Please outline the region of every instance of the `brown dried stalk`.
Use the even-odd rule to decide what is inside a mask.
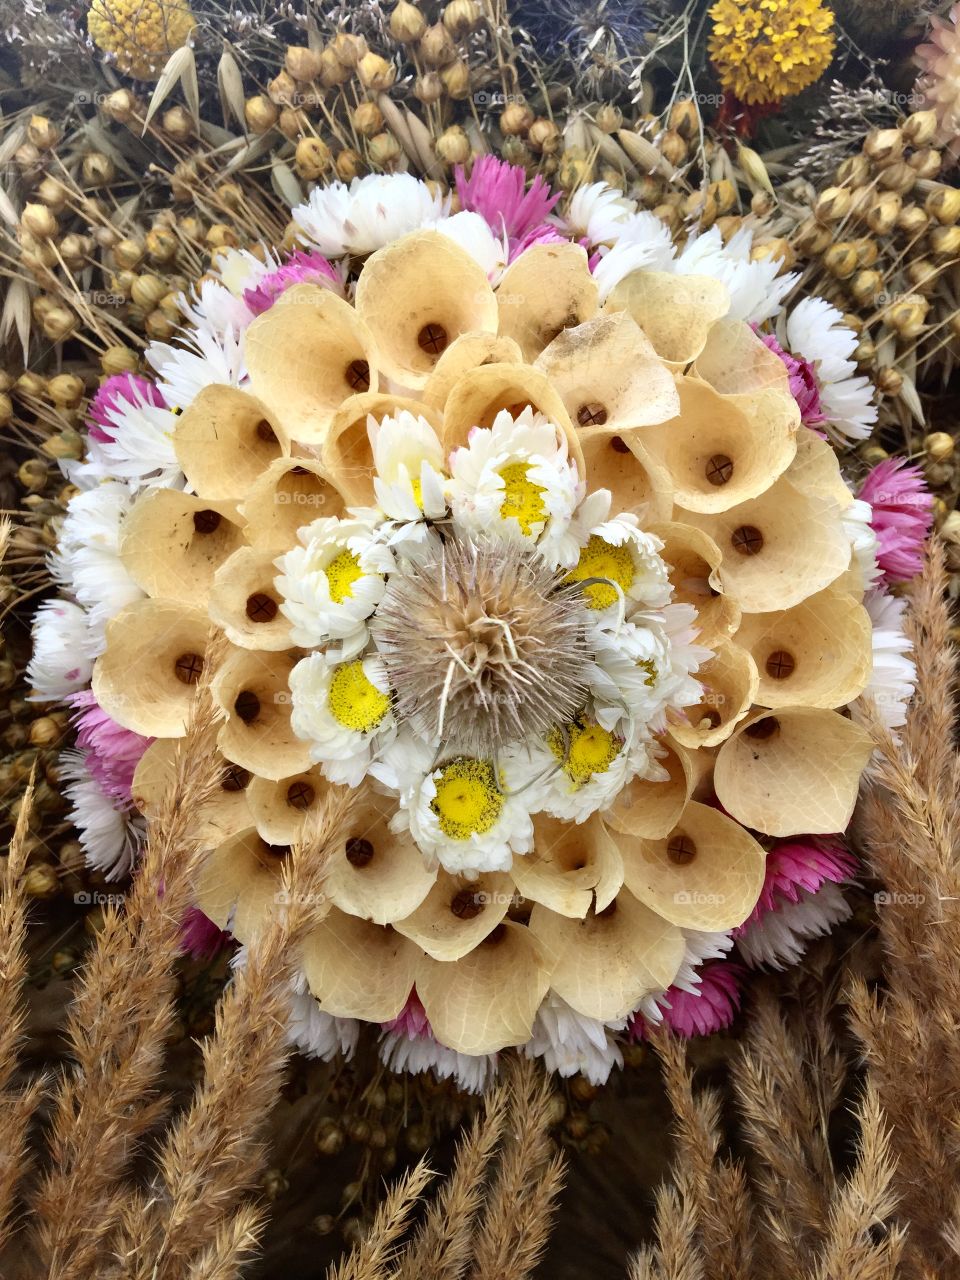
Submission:
[[[194,814],[219,784],[219,766],[214,744],[217,711],[210,695],[210,677],[217,664],[218,651],[210,652],[190,725],[178,752],[174,781],[152,826],[141,865],[123,912],[109,907],[92,953],[81,974],[65,1032],[75,1064],[64,1073],[54,1099],[49,1141],[51,1161],[34,1199],[36,1244],[53,1280],[79,1280],[98,1273],[105,1246],[122,1209],[120,1182],[143,1136],[163,1112],[163,1103],[154,1092],[166,1038],[174,1017],[172,968],[178,954],[180,923],[189,904],[190,882],[202,851],[194,832]]]
[[[433,1175],[424,1161],[420,1161],[387,1195],[379,1207],[369,1233],[344,1261],[328,1274],[329,1280],[387,1280],[391,1275],[398,1242],[408,1227],[411,1216],[422,1199],[423,1194]]]

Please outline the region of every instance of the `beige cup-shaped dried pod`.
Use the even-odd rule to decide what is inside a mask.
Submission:
[[[718,639],[713,643],[714,655],[696,674],[703,687],[701,702],[686,709],[687,723],[672,724],[671,734],[680,744],[691,749],[714,746],[725,740],[749,711],[756,698],[759,681],[755,662],[746,650],[728,640]]]
[[[214,848],[228,838],[250,827],[252,820],[248,802],[248,788],[252,780],[250,773],[233,765],[219,753],[222,767],[220,786],[213,796],[198,809],[195,815],[197,838],[209,848]],[[148,819],[154,817],[164,796],[169,793],[175,778],[177,739],[158,738],[150,746],[139,761],[133,777],[132,796],[134,804]]]
[[[367,789],[356,809],[355,814],[331,855],[325,888],[333,904],[342,911],[382,925],[393,924],[418,910],[437,880],[437,871],[428,869],[422,854],[407,832],[396,833],[390,830],[389,821],[396,809],[396,802]]]
[[[362,269],[356,288],[356,310],[374,337],[379,365],[384,372],[404,387],[424,388],[444,350],[461,334],[482,331],[496,334],[498,327],[497,299],[481,266],[449,238],[435,231],[420,231],[407,235],[370,255]]]
[[[614,289],[605,306],[606,311],[628,311],[652,343],[661,359],[678,366],[684,366],[697,359],[706,344],[711,326],[726,315],[730,304],[729,292],[723,283],[711,277],[640,270],[627,275]]]
[[[395,923],[395,929],[413,941],[435,960],[456,961],[471,951],[494,930],[507,913],[514,895],[514,886],[510,876],[502,872],[487,872],[475,877],[450,874],[441,866],[433,885],[419,906],[405,918]]]
[[[525,927],[505,920],[473,950],[456,962],[442,962],[423,955],[416,969],[416,989],[437,1040],[457,1052],[475,1055],[497,1052],[507,1047],[523,1044],[531,1038],[535,1016],[548,989],[553,956]]]
[[[688,522],[706,531],[720,549],[723,558],[719,573],[725,591],[733,595],[744,612],[764,612],[791,607],[833,583],[848,566],[851,556],[850,542],[840,520],[841,504],[833,497],[819,491],[802,489],[791,483],[789,472],[759,497],[716,515],[689,513]]]
[[[334,1016],[357,1018],[374,1022],[387,1022],[400,1014],[413,987],[418,963],[422,954],[416,945],[389,926],[381,926],[333,908],[324,920],[307,935],[301,953],[303,969],[310,989],[323,1011]]]
[[[373,453],[368,431],[368,419],[371,415],[377,422],[405,410],[416,416],[424,417],[440,436],[442,415],[414,399],[385,393],[367,393],[353,396],[344,401],[332,421],[321,451],[321,463],[348,502],[355,505],[368,505],[375,502]]]
[[[489,428],[500,411],[506,410],[515,418],[528,407],[542,414],[555,425],[566,440],[569,456],[577,465],[580,476],[585,477],[582,453],[577,433],[556,390],[542,372],[528,365],[492,364],[475,368],[464,375],[451,390],[444,410],[443,437],[444,452],[447,456],[454,448],[467,445],[469,433],[475,426]]]
[[[596,433],[608,435],[673,420],[681,410],[673,375],[660,359],[647,338],[627,312],[599,315],[576,327],[564,329],[538,358],[535,366],[545,372],[561,396],[571,420],[576,424],[582,439]]]
[[[253,822],[262,838],[272,844],[287,845],[301,840],[305,829],[321,809],[330,787],[319,766],[276,781],[251,776],[246,792],[248,820]]]
[[[328,288],[303,283],[285,291],[275,305],[253,321],[246,332],[245,349],[252,390],[274,409],[277,422],[289,438],[303,445],[321,444],[332,417],[344,399],[355,392],[378,390],[378,378],[373,339],[356,310]]]
[[[195,883],[195,904],[221,929],[227,929],[242,943],[250,943],[282,909],[286,902],[282,882],[282,864],[289,851],[289,847],[267,844],[252,827],[228,838],[209,854],[200,867]],[[317,904],[318,912],[330,908]]]
[[[323,517],[338,517],[343,514],[346,504],[343,494],[335,487],[319,462],[309,459],[279,458],[269,465],[251,487],[237,509],[246,522],[244,531],[252,546],[275,556],[295,545],[299,528]]]
[[[421,401],[432,408],[443,410],[450,391],[463,374],[479,366],[494,363],[520,364],[523,358],[520,347],[513,338],[482,332],[463,334],[447,347],[438,360],[434,370],[422,392]]]
[[[206,500],[239,500],[269,464],[290,451],[282,428],[273,414],[269,415],[263,404],[253,396],[230,386],[216,384],[205,387],[177,420],[173,442],[178,461],[192,488]]]
[[[243,523],[232,503],[210,501],[178,490],[158,489],[146,493],[134,503],[124,523],[120,547],[120,558],[133,579],[148,595],[199,607],[206,606],[216,569],[244,543]]]
[[[743,396],[721,395],[707,383],[692,377],[681,377],[677,380],[680,408],[677,417],[645,429],[638,438],[645,451],[670,475],[676,504],[687,511],[722,512],[762,493],[787,469],[796,452],[796,432],[800,419],[797,404],[785,389],[765,388]]]
[[[735,641],[752,654],[760,676],[756,702],[768,708],[796,705],[835,709],[850,703],[864,691],[872,672],[872,628],[868,612],[855,597],[832,586],[787,610],[744,616]]]
[[[763,343],[751,326],[739,320],[720,320],[710,328],[705,345],[695,363],[693,370],[694,375],[708,383],[720,394],[743,394],[768,388],[780,389],[786,395],[790,395],[787,371],[781,359]]]
[[[184,735],[194,698],[196,684],[202,672],[210,624],[205,612],[176,601],[143,599],[125,607],[106,626],[106,650],[94,665],[92,687],[98,703],[117,723],[145,736],[172,738]]]
[[[692,801],[688,803],[674,828],[659,840],[647,840],[621,836],[619,842],[624,864],[626,885],[636,898],[663,918],[680,927],[704,931],[724,931],[742,924],[755,907],[764,883],[766,856],[763,847],[737,822],[710,806]]]
[[[274,580],[277,575],[273,553],[243,546],[233,553],[215,574],[208,604],[210,619],[222,628],[230,641],[241,648],[262,651],[275,651],[291,647],[290,623],[280,610],[280,595],[274,587]]]
[[[645,465],[642,459],[642,429],[618,435],[599,431],[581,432],[580,439],[586,475],[592,490],[603,488],[611,491],[613,511],[631,511],[638,514],[643,525],[650,521],[669,521],[673,508],[673,491],[662,468]]]
[[[813,431],[805,431],[798,434],[796,455],[785,477],[794,488],[806,493],[820,496],[832,500],[842,511],[853,502],[854,498],[842,475],[838,456],[829,443],[821,439]]]
[[[636,1009],[645,996],[663,991],[672,983],[686,954],[682,931],[638,901],[628,890],[623,889],[611,905],[599,914],[592,912],[583,920],[574,920],[537,905],[531,914],[529,928],[534,937],[543,943],[555,959],[550,985],[552,989],[582,1015],[608,1021],[624,1018]]]
[[[708,534],[693,525],[679,522],[649,523],[646,529],[660,538],[664,545],[661,555],[668,567],[674,602],[692,604],[697,610],[698,642],[710,648],[718,639],[731,636],[739,625],[741,617],[740,606],[732,595],[724,594],[719,572],[722,561],[720,549]]]
[[[291,700],[289,689],[289,674],[296,660],[290,653],[272,653],[235,649],[229,653],[214,677],[212,694],[227,716],[218,736],[218,746],[230,760],[258,775],[275,781],[309,769],[310,761],[307,744],[297,739],[290,724]]]
[[[714,785],[718,799],[728,813],[745,826],[767,835],[828,834],[846,830],[855,806],[861,776],[872,752],[872,740],[866,731],[836,711],[806,707],[791,707],[753,714],[720,749],[715,762]]]
[[[583,918],[594,904],[599,911],[605,909],[616,896],[623,884],[623,869],[616,844],[596,813],[581,825],[559,820],[542,813],[534,817],[534,848],[529,854],[514,859],[511,874],[522,896],[566,916]]]
[[[693,790],[695,775],[690,753],[683,747],[668,739],[662,739],[656,753],[658,765],[669,775],[664,780],[653,780],[637,777],[620,790],[612,806],[603,812],[603,823],[615,833],[649,839],[658,839],[666,835],[676,824]]]
[[[573,244],[537,244],[528,249],[506,269],[497,290],[501,335],[512,337],[520,346],[525,360],[532,363],[560,332],[569,327],[575,327],[597,315],[599,307],[598,288],[589,270],[587,255],[581,246]]]

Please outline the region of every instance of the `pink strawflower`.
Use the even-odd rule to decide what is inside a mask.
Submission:
[[[559,244],[568,243],[567,238],[561,235],[553,224],[543,223],[532,228],[516,241],[511,241],[509,249],[509,261],[513,261],[528,249],[536,244]]]
[[[69,703],[80,713],[73,718],[77,729],[76,744],[84,753],[87,766],[103,792],[114,800],[126,807],[132,803],[132,787],[135,768],[153,740],[120,726],[99,706],[92,691],[88,689],[74,694]]]
[[[488,155],[477,158],[468,179],[461,165],[455,168],[456,186],[461,206],[464,210],[480,213],[496,236],[507,235],[510,261],[531,244],[547,240],[547,232],[555,230],[542,225],[560,198],[560,193],[552,194],[546,181],[538,174],[527,190],[525,169]]]
[[[920,466],[908,465],[903,458],[889,458],[881,461],[870,471],[860,487],[858,497],[871,505],[873,512],[870,523],[878,538],[877,561],[886,581],[907,581],[922,572],[924,557],[924,546],[930,534],[933,520],[933,497],[927,488]]]
[[[209,960],[234,941],[232,935],[219,929],[199,908],[190,907],[180,925],[181,951],[198,960]]]
[[[732,934],[737,937],[768,913],[776,910],[787,902],[798,903],[804,893],[815,894],[827,881],[838,884],[853,878],[857,865],[853,856],[838,839],[807,836],[787,840],[775,846],[767,855],[764,884],[758,901],[752,913]]]
[[[380,1025],[383,1031],[401,1034],[412,1040],[423,1037],[433,1038],[428,1018],[414,988],[411,992],[405,1006],[397,1017]]]
[[[758,334],[766,347],[779,357],[787,370],[790,391],[797,403],[801,413],[801,421],[806,427],[815,428],[826,420],[820,402],[819,387],[814,366],[809,362],[793,355],[782,348],[773,334]]]
[[[108,416],[109,412],[117,407],[118,402],[126,402],[134,404],[146,403],[156,407],[164,407],[165,402],[157,387],[145,378],[129,372],[109,377],[101,384],[88,409],[88,429],[90,438],[101,443],[113,441],[115,429]]]
[[[286,290],[296,284],[310,283],[340,286],[340,279],[336,270],[329,261],[317,252],[297,250],[279,267],[262,278],[258,286],[244,290],[243,300],[256,316],[269,309]]]
[[[740,984],[747,971],[742,965],[722,959],[705,965],[700,974],[701,981],[696,994],[674,987],[668,989],[662,999],[663,1024],[684,1039],[699,1035],[709,1035],[729,1027],[740,1008],[741,1000]],[[635,1040],[648,1038],[648,1023],[641,1013],[636,1013],[629,1024],[628,1033]]]

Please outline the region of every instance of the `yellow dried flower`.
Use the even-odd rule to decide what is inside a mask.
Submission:
[[[169,55],[186,43],[196,24],[196,20],[186,0],[92,0],[88,13],[88,30],[93,41],[102,51],[113,55],[118,69],[123,73],[138,79],[151,80],[158,78]]]
[[[714,23],[708,50],[724,87],[746,104],[770,103],[799,92],[816,81],[828,67],[834,52],[833,13],[818,0],[718,0],[708,12]]]

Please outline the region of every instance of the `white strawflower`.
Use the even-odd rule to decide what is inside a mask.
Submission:
[[[26,672],[32,689],[30,698],[39,701],[61,701],[90,683],[93,659],[86,653],[88,629],[85,611],[76,604],[61,598],[44,601],[38,608],[32,624],[32,655]]]

